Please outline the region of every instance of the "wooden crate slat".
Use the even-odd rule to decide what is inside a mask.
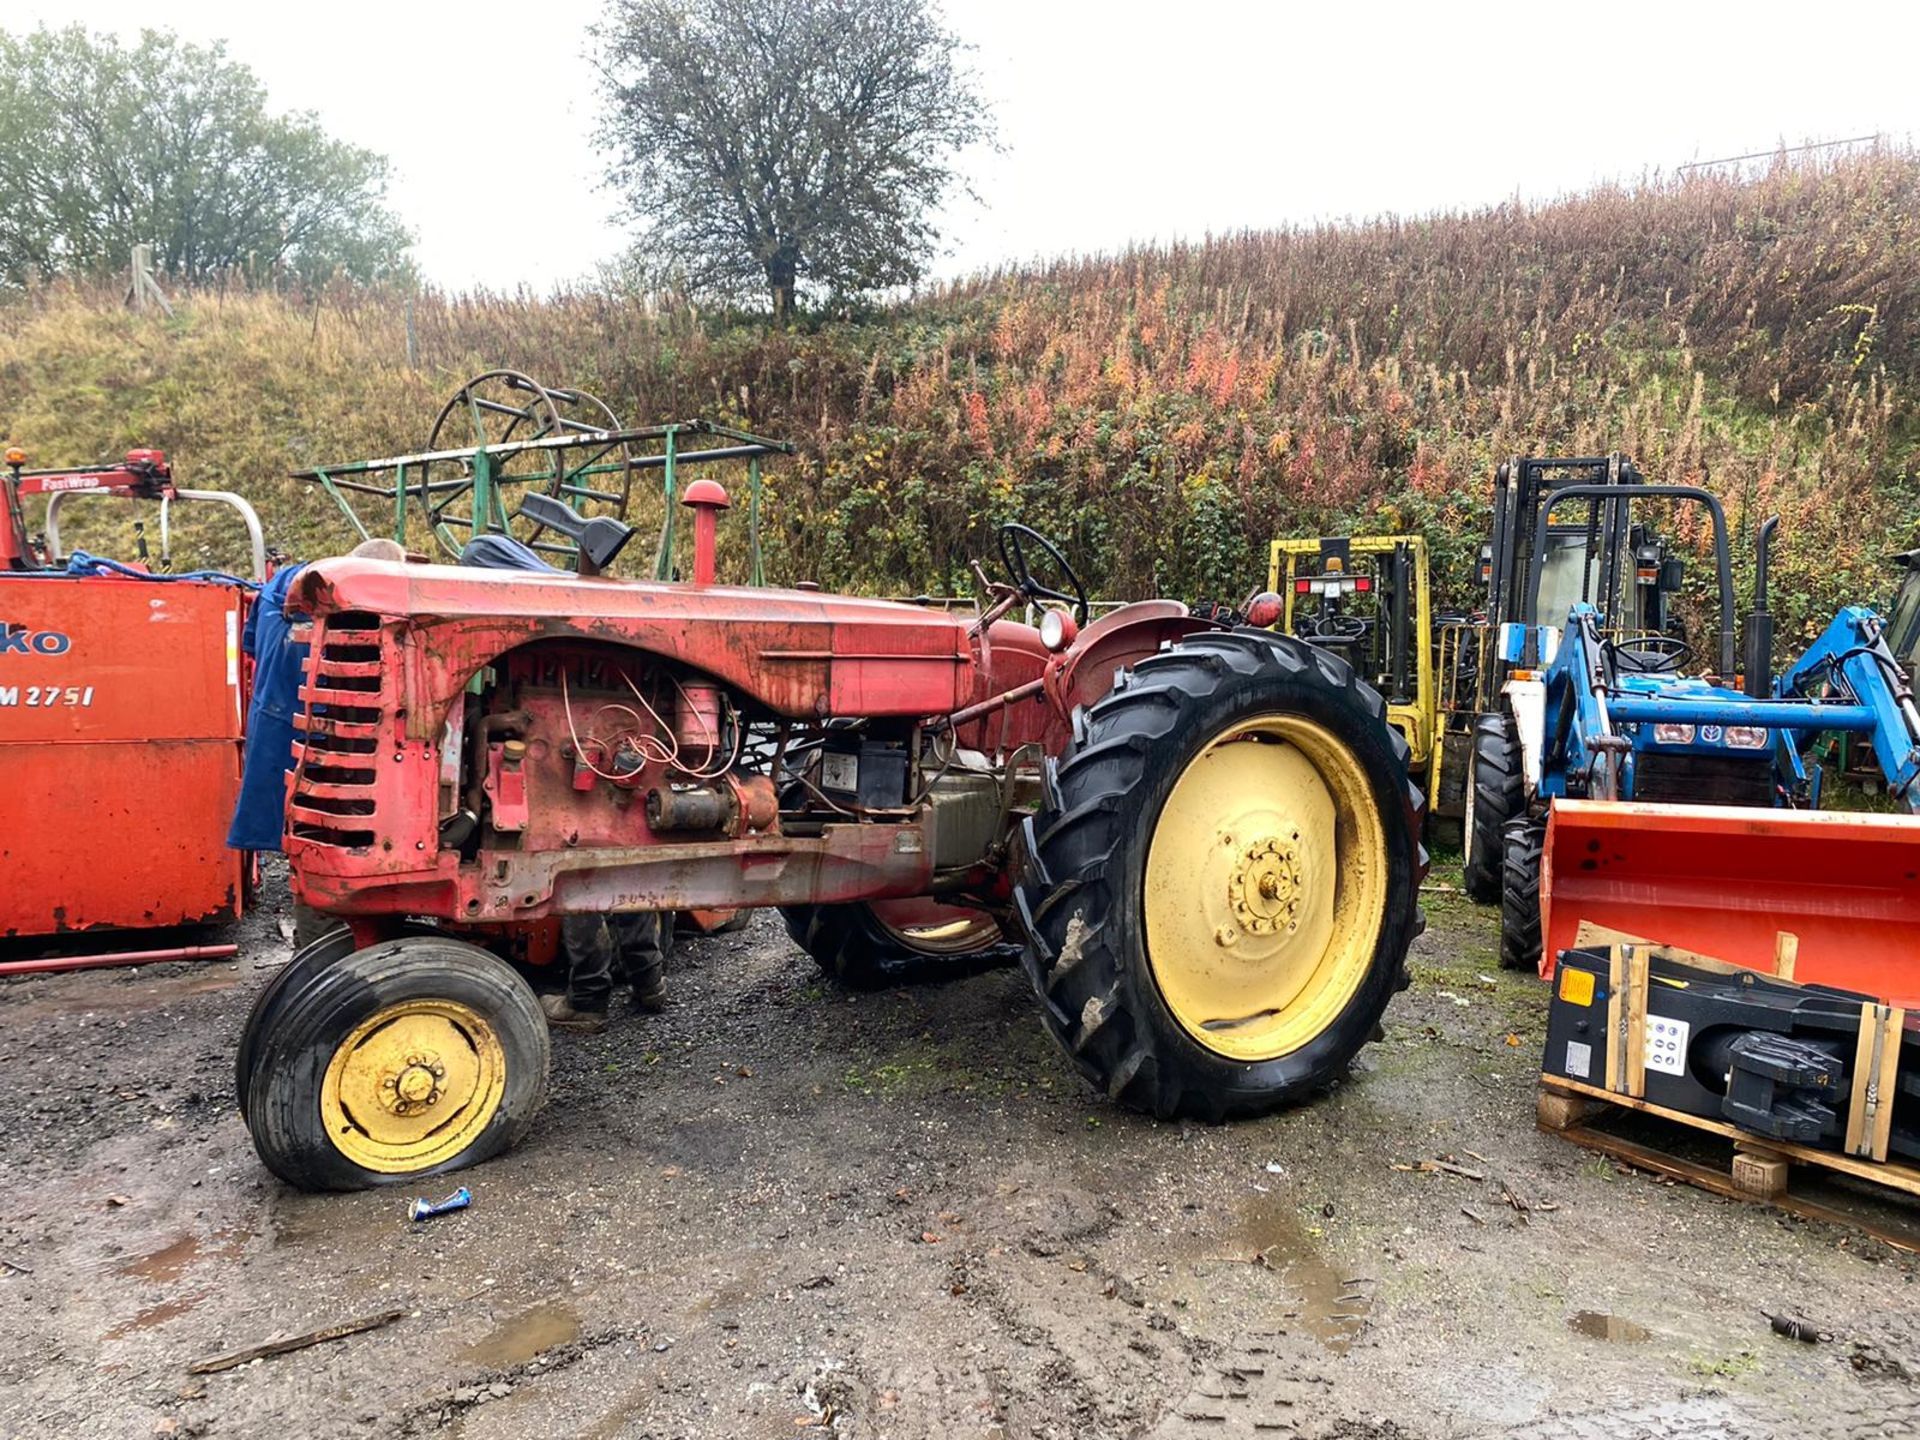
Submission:
[[[1920,1197],[1920,1170],[1899,1162],[1865,1162],[1838,1152],[1817,1149],[1754,1134],[1721,1121],[1672,1110],[1633,1096],[1611,1093],[1604,1089],[1557,1076],[1542,1075],[1541,1085],[1556,1091],[1580,1095],[1620,1107],[1648,1113],[1758,1149],[1845,1174]]]
[[[1604,1154],[1634,1168],[1689,1184],[1726,1198],[1767,1205],[1804,1218],[1860,1231],[1892,1247],[1910,1253],[1920,1253],[1920,1233],[1890,1228],[1862,1214],[1812,1200],[1789,1191],[1763,1199],[1737,1187],[1728,1173],[1631,1140],[1599,1131],[1583,1123],[1553,1132],[1570,1143]]]

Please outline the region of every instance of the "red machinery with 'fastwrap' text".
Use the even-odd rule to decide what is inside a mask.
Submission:
[[[160,574],[142,565],[65,561],[60,542],[61,512],[84,497],[119,497],[159,505],[163,555],[174,504],[216,502],[236,509],[247,528],[256,579],[265,573],[260,522],[246,502],[227,493],[178,489],[162,451],[134,449],[120,466],[60,471],[25,471],[25,455],[15,448],[0,473],[0,861],[9,879],[0,889],[0,938],[70,937],[82,932],[153,929],[233,920],[242,913],[248,857],[226,849],[225,838],[239,785],[247,691],[240,639],[250,592],[228,579]],[[233,946],[176,945],[88,954],[78,964],[118,963],[232,953]],[[24,501],[45,496],[44,539],[29,534]],[[70,958],[9,960],[0,970],[63,967],[77,962]]]

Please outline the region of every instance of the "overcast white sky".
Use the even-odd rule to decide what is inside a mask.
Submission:
[[[1911,0],[1787,5],[1600,0],[1520,4],[1246,3],[1218,0],[1147,4],[1110,0],[947,0],[949,23],[978,49],[973,59],[998,113],[1004,151],[969,158],[982,203],[952,206],[942,275],[1057,251],[1114,249],[1132,240],[1550,195],[1607,179],[1789,143],[1876,133],[1920,135],[1920,5]],[[418,237],[417,258],[428,278],[445,286],[546,287],[587,273],[622,244],[590,137],[597,100],[588,29],[605,0],[545,0],[534,6],[478,0],[332,0],[302,5],[244,0],[8,0],[0,25],[80,23],[133,36],[146,24],[199,40],[221,39],[262,78],[276,107],[315,110],[332,132],[388,154],[396,169],[390,200]]]

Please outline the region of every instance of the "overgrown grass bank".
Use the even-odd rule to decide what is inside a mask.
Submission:
[[[0,430],[50,465],[109,456],[135,442],[167,447],[191,484],[233,487],[256,500],[277,543],[299,555],[337,547],[347,534],[325,501],[283,478],[305,464],[419,447],[443,398],[469,373],[502,365],[597,392],[632,421],[715,416],[794,438],[802,453],[774,474],[770,573],[875,591],[959,588],[991,525],[1015,517],[1063,537],[1102,594],[1242,595],[1262,576],[1268,536],[1353,529],[1425,529],[1456,600],[1483,530],[1491,467],[1511,452],[1630,450],[1653,478],[1707,483],[1726,498],[1743,566],[1758,516],[1784,516],[1776,604],[1789,628],[1817,623],[1840,601],[1885,590],[1876,558],[1917,541],[1915,372],[1920,371],[1920,155],[1901,149],[1742,177],[1702,175],[1460,215],[1236,237],[988,274],[877,312],[780,334],[680,305],[591,292],[549,298],[423,295],[412,303],[417,365],[408,368],[406,299],[380,291],[182,296],[174,319],[127,313],[116,294],[56,287],[0,302]]]

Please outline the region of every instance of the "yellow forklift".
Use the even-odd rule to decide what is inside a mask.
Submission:
[[[1423,781],[1438,839],[1455,838],[1465,810],[1465,777],[1477,704],[1485,625],[1474,617],[1435,613],[1431,603],[1429,549],[1423,536],[1402,534],[1271,541],[1269,587],[1282,601],[1279,629],[1339,654],[1380,692],[1387,705],[1389,723],[1401,732],[1409,748],[1409,772]]]

